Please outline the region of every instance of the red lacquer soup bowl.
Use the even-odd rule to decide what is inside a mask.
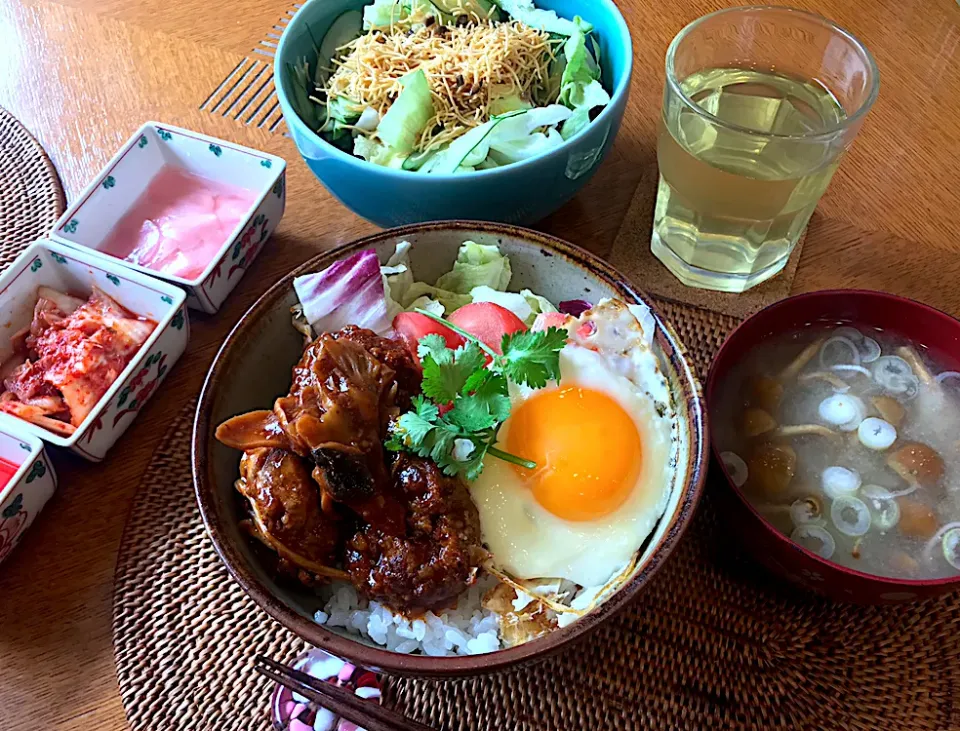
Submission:
[[[946,370],[960,370],[960,322],[940,311],[915,301],[884,293],[856,290],[832,290],[799,295],[771,305],[742,323],[727,339],[713,362],[707,382],[706,399],[713,435],[713,468],[726,478],[718,482],[720,507],[726,514],[726,521],[751,555],[775,574],[806,588],[836,600],[867,604],[894,604],[932,597],[960,587],[960,576],[937,579],[897,579],[877,576],[847,568],[827,560],[796,544],[780,532],[755,509],[722,463],[718,441],[719,430],[726,428],[719,412],[721,397],[733,369],[758,345],[771,337],[812,327],[850,324],[866,329],[876,328],[908,339],[937,353]]]

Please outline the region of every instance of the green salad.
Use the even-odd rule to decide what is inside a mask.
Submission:
[[[316,57],[288,66],[296,112],[307,125],[334,146],[377,165],[430,174],[449,174],[489,169],[525,160],[558,146],[584,129],[611,98],[602,80],[599,47],[591,25],[579,17],[562,18],[552,11],[537,8],[531,0],[377,0],[362,10],[348,11],[338,17],[318,44]]]

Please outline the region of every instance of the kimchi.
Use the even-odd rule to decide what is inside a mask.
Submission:
[[[64,436],[72,434],[92,410],[154,330],[157,323],[133,314],[96,287],[87,301],[46,287],[39,287],[31,325],[12,336],[13,355],[0,367],[4,388],[0,398],[0,410]]]

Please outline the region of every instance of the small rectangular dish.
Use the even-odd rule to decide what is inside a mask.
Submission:
[[[27,529],[55,491],[57,484],[57,477],[40,438],[24,432],[15,418],[0,414],[0,460],[17,468],[0,487],[0,563],[12,552]],[[9,470],[5,469],[4,476],[9,475]]]
[[[132,136],[59,219],[50,237],[68,246],[85,249],[116,264],[170,282],[186,290],[188,307],[214,314],[267,242],[283,215],[285,204],[285,161],[281,158],[175,126],[148,121]],[[178,215],[160,219],[157,199],[168,193]],[[105,251],[120,245],[132,247],[137,236],[140,248],[124,257]],[[177,244],[189,236],[193,248],[186,253]],[[222,196],[232,191],[240,196],[222,206]],[[186,185],[191,182],[212,186],[208,189]],[[151,268],[141,262],[151,263],[158,268]],[[174,202],[178,191],[182,197]]]
[[[157,325],[146,335],[138,320],[116,318],[115,311],[101,310],[104,316],[89,318],[91,333],[99,333],[100,324],[109,321],[114,324],[111,333],[120,331],[118,323],[129,324],[137,337],[123,341],[116,347],[129,349],[131,343],[142,343],[92,407],[82,397],[94,391],[84,386],[106,370],[84,372],[79,378],[71,358],[78,350],[70,350],[77,342],[87,358],[103,361],[120,350],[109,351],[101,347],[89,348],[83,334],[64,340],[67,356],[43,367],[59,368],[70,377],[60,394],[67,405],[80,402],[89,411],[80,423],[58,429],[61,423],[48,418],[32,421],[14,416],[22,431],[31,433],[51,444],[70,449],[91,461],[100,461],[130,424],[141,407],[153,393],[185,349],[189,333],[184,290],[127,268],[120,263],[44,239],[29,246],[0,277],[0,320],[9,335],[0,340],[0,362],[6,363],[15,352],[14,337],[34,322],[40,287],[45,287],[62,294],[64,299],[87,299],[97,289],[138,318],[154,321]],[[121,360],[108,361],[108,369],[119,369]],[[42,385],[37,393],[49,395],[50,389]],[[23,402],[14,398],[15,409],[20,410]],[[69,388],[74,396],[68,399],[64,389]]]

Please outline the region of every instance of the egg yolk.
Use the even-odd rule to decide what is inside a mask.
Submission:
[[[510,453],[535,462],[537,467],[531,470],[519,466],[515,468],[541,505],[556,516],[571,521],[592,520],[611,513],[624,503],[636,485],[642,466],[642,442],[635,422],[618,402],[605,393],[574,386],[538,393],[514,409],[509,421],[506,448]]]

